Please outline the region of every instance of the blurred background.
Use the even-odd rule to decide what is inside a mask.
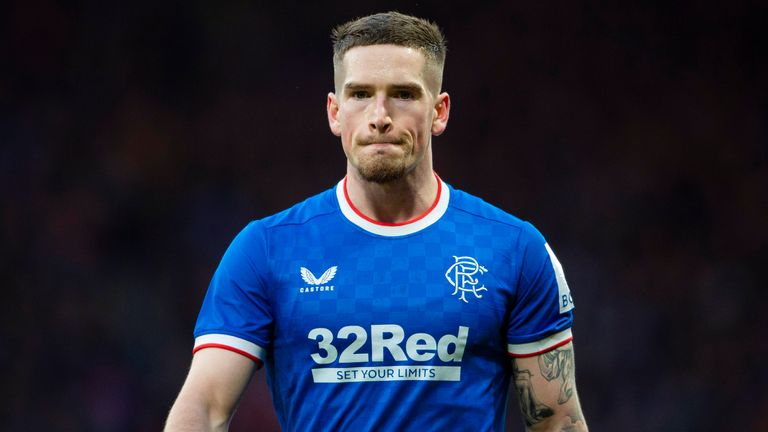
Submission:
[[[577,306],[575,327],[578,387],[592,431],[768,431],[768,374],[766,363],[768,236],[768,69],[765,2],[645,2],[615,5],[580,1],[556,2],[359,2],[137,1],[129,2],[26,0],[0,5],[0,285],[0,429],[11,431],[159,431],[191,361],[192,330],[211,275],[230,240],[250,220],[267,216],[334,185],[346,168],[339,141],[327,131],[325,96],[332,88],[330,27],[357,16],[394,9],[438,21],[450,41],[444,86],[453,98],[452,117],[446,134],[434,140],[435,166],[444,180],[533,223],[545,234],[564,266]],[[233,423],[233,431],[277,431],[263,371],[256,375]],[[509,415],[510,430],[523,430],[514,406]]]

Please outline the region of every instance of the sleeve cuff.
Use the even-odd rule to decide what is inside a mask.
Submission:
[[[220,334],[206,334],[196,338],[193,350],[193,354],[202,349],[209,348],[219,348],[231,351],[242,355],[249,358],[257,363],[258,367],[262,367],[265,355],[265,351],[262,347],[244,339],[230,335]]]
[[[508,354],[513,357],[530,357],[538,355],[564,345],[572,341],[573,338],[572,333],[570,328],[559,332],[538,341],[521,344],[508,344]]]

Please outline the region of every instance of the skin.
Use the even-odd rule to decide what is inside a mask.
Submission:
[[[195,353],[187,378],[169,414],[164,431],[169,432],[215,431],[220,432],[227,431],[242,394],[257,367],[256,363],[250,359],[237,353],[217,348],[206,348]]]
[[[351,48],[345,55],[335,74],[336,93],[328,93],[327,114],[331,131],[341,138],[342,146],[347,158],[347,188],[353,204],[366,215],[378,221],[393,223],[403,222],[418,216],[428,209],[436,197],[437,185],[432,166],[432,137],[442,134],[447,126],[450,109],[450,97],[446,92],[439,93],[440,69],[428,62],[418,49],[392,45],[375,45]]]
[[[513,359],[513,379],[519,405],[527,431],[567,432],[588,431],[576,390],[574,372],[573,345],[570,341],[568,344],[537,356]]]

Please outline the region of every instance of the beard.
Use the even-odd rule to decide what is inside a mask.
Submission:
[[[408,170],[405,157],[391,158],[380,156],[359,161],[357,165],[358,172],[363,179],[367,181],[381,184],[398,180],[404,177]]]
[[[415,167],[415,164],[409,164],[413,148],[412,146],[406,143],[400,142],[398,145],[399,150],[393,154],[389,151],[385,152],[369,151],[363,147],[355,159],[353,165],[358,171],[361,177],[366,181],[382,184],[402,179],[407,174]]]

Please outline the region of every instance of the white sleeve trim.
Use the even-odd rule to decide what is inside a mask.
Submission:
[[[573,338],[571,330],[570,328],[557,333],[556,333],[538,341],[521,344],[508,344],[508,352],[511,356],[518,357],[527,357],[537,355],[546,352],[570,342]]]
[[[244,339],[226,334],[206,334],[196,338],[193,351],[194,352],[204,348],[214,347],[228,349],[246,356],[257,362],[262,362],[265,357],[266,351],[260,346]]]

